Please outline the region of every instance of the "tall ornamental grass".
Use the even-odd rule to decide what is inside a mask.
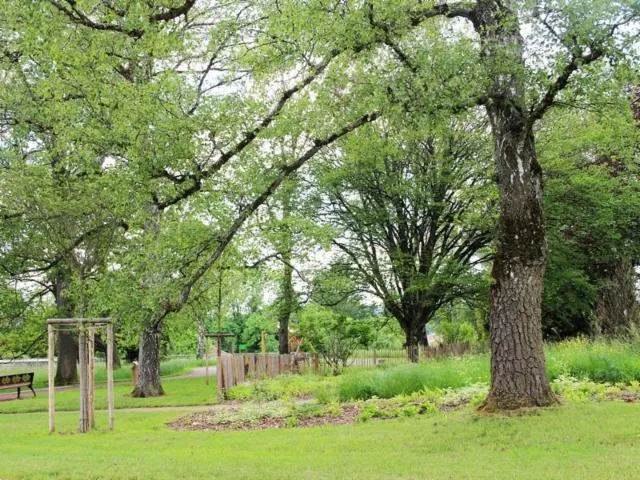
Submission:
[[[361,370],[344,374],[337,389],[341,401],[364,399],[374,397],[389,398],[402,394],[409,394],[423,390],[458,388],[479,383],[489,383],[489,358],[486,353],[461,357],[426,361],[419,364],[409,364],[372,370]],[[545,351],[547,370],[551,381],[560,377],[570,377],[598,382],[627,383],[640,380],[640,341],[602,340],[574,339],[547,345]]]

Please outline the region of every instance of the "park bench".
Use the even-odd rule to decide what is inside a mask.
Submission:
[[[33,388],[33,384],[34,372],[29,372],[27,373],[23,373],[6,375],[0,376],[0,390],[8,389],[13,388],[17,388],[17,398],[20,399],[21,388],[26,386],[31,390],[34,396],[37,396]]]

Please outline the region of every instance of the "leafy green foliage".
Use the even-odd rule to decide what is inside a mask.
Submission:
[[[442,321],[437,324],[435,331],[441,337],[444,344],[462,343],[466,342],[473,343],[478,340],[478,335],[474,326],[474,325],[468,322],[460,322]]]
[[[634,125],[628,99],[620,85],[619,94],[610,96],[615,103],[594,113],[584,113],[579,116],[567,113],[551,117],[547,129],[542,130],[540,136],[540,157],[546,172],[545,208],[548,226],[549,250],[549,261],[545,283],[543,307],[543,328],[547,337],[558,338],[581,333],[600,333],[595,326],[594,312],[599,293],[605,289],[623,287],[607,285],[618,261],[636,262],[640,255],[638,228],[640,224],[640,186],[637,165],[637,146],[640,141],[640,132]]]
[[[478,266],[490,257],[490,232],[493,227],[492,202],[495,198],[495,189],[489,180],[490,158],[488,138],[483,133],[483,121],[471,116],[440,123],[419,117],[410,119],[391,116],[384,126],[369,126],[351,136],[342,149],[316,165],[314,171],[318,179],[320,197],[326,205],[318,213],[318,218],[338,230],[334,244],[341,255],[327,274],[342,283],[322,290],[336,296],[341,291],[364,291],[377,297],[404,329],[407,341],[416,344],[424,334],[424,327],[441,307],[462,298],[470,299],[487,291],[486,277]]]
[[[299,329],[303,338],[311,345],[312,349],[320,353],[331,370],[336,374],[347,365],[348,360],[357,348],[369,346],[373,339],[373,330],[371,322],[366,319],[356,319],[315,304],[309,304],[300,312]]]

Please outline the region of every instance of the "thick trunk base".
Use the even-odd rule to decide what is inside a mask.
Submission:
[[[290,354],[289,350],[288,319],[285,323],[281,318],[280,323],[281,321],[280,327],[278,332],[279,342],[279,354],[283,355],[286,354]]]
[[[57,335],[57,342],[58,356],[55,382],[56,386],[74,385],[78,384],[79,380],[77,369],[78,353],[78,346],[75,333],[68,331],[59,331]]]
[[[544,265],[525,267],[512,261],[507,269],[499,258],[494,265],[494,276],[497,280],[491,290],[491,389],[482,410],[487,411],[508,410],[556,405],[557,400],[551,389],[545,368],[541,323],[540,303],[544,271]]]
[[[138,398],[153,397],[160,396],[164,394],[160,379],[160,359],[161,333],[159,329],[151,328],[145,328],[142,333],[140,343],[140,348],[137,384],[131,395]]]
[[[413,331],[405,332],[406,338],[406,347],[408,360],[413,363],[418,363],[419,361],[420,340],[420,336]]]

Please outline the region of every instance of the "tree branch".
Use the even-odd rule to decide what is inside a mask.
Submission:
[[[97,30],[114,32],[123,34],[135,39],[139,39],[144,35],[145,31],[141,29],[127,29],[115,23],[102,23],[94,21],[85,13],[77,8],[76,0],[46,0],[59,11],[69,18],[73,23]],[[180,6],[169,8],[162,12],[149,15],[148,18],[149,23],[158,23],[162,21],[169,21],[177,18],[181,16],[186,16],[195,4],[196,0],[187,0]],[[114,12],[122,17],[123,12]]]
[[[465,18],[473,21],[475,13],[476,3],[474,2],[457,2],[450,4],[440,4],[426,9],[409,11],[409,15],[410,21],[412,26],[417,26],[425,20],[431,18],[442,16],[449,18]]]
[[[600,47],[592,46],[589,53],[582,55],[577,55],[573,52],[569,62],[564,68],[556,80],[548,88],[546,93],[539,103],[531,109],[528,120],[532,124],[536,121],[542,118],[546,111],[554,105],[556,97],[568,84],[573,73],[582,67],[594,62],[604,56],[605,50]]]
[[[179,311],[188,300],[193,287],[217,261],[248,218],[271,196],[287,177],[300,168],[320,150],[363,125],[374,121],[380,116],[380,112],[373,112],[362,116],[333,133],[324,138],[314,140],[311,147],[295,161],[280,168],[280,172],[256,198],[249,204],[242,209],[234,221],[222,236],[214,235],[204,243],[207,247],[217,243],[216,248],[184,284],[176,302],[166,302],[162,307],[154,319],[154,325],[158,325],[170,313]]]

